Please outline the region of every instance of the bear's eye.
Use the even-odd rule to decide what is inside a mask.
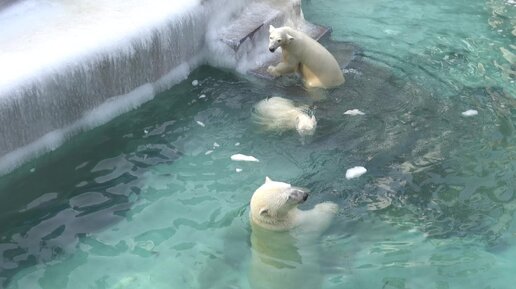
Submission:
[[[277,40],[278,44],[281,40],[279,39]]]

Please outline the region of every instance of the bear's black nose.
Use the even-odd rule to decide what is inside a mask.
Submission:
[[[269,49],[270,52],[274,52],[275,50],[275,48],[269,48]]]
[[[308,197],[308,193],[305,192],[303,196],[303,202],[306,201]]]

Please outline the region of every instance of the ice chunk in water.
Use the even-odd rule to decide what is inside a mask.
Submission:
[[[244,161],[255,162],[259,162],[259,160],[252,156],[245,155],[241,154],[235,154],[231,156],[231,160],[236,161]]]
[[[345,112],[343,113],[346,115],[365,115],[365,113],[357,109],[351,109],[353,110],[348,110]]]
[[[192,83],[193,86],[197,86],[199,84],[198,80],[193,80]]]
[[[359,177],[368,171],[367,170],[367,169],[361,166],[356,166],[352,168],[351,168],[346,171],[346,179],[350,179]]]
[[[476,110],[471,109],[463,112],[462,111],[462,115],[467,117],[472,116],[474,116],[478,114],[478,111]]]

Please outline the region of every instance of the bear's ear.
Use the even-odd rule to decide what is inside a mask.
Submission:
[[[274,31],[275,29],[276,28],[272,25],[269,26],[269,31],[270,33]]]
[[[316,119],[314,115],[312,115],[311,118],[312,122],[316,122]]]
[[[264,207],[260,209],[259,214],[261,216],[268,215],[268,209]]]
[[[265,178],[265,183],[267,183],[272,182],[272,181],[267,175]]]
[[[289,34],[285,35],[287,36],[288,41],[290,41],[294,40],[294,37]]]

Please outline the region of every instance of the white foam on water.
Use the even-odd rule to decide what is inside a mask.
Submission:
[[[202,127],[205,127],[205,124],[204,123],[200,121],[196,121],[197,124]]]
[[[346,179],[351,179],[360,177],[362,175],[367,172],[367,169],[361,166],[356,166],[352,168],[351,168],[346,171]]]

